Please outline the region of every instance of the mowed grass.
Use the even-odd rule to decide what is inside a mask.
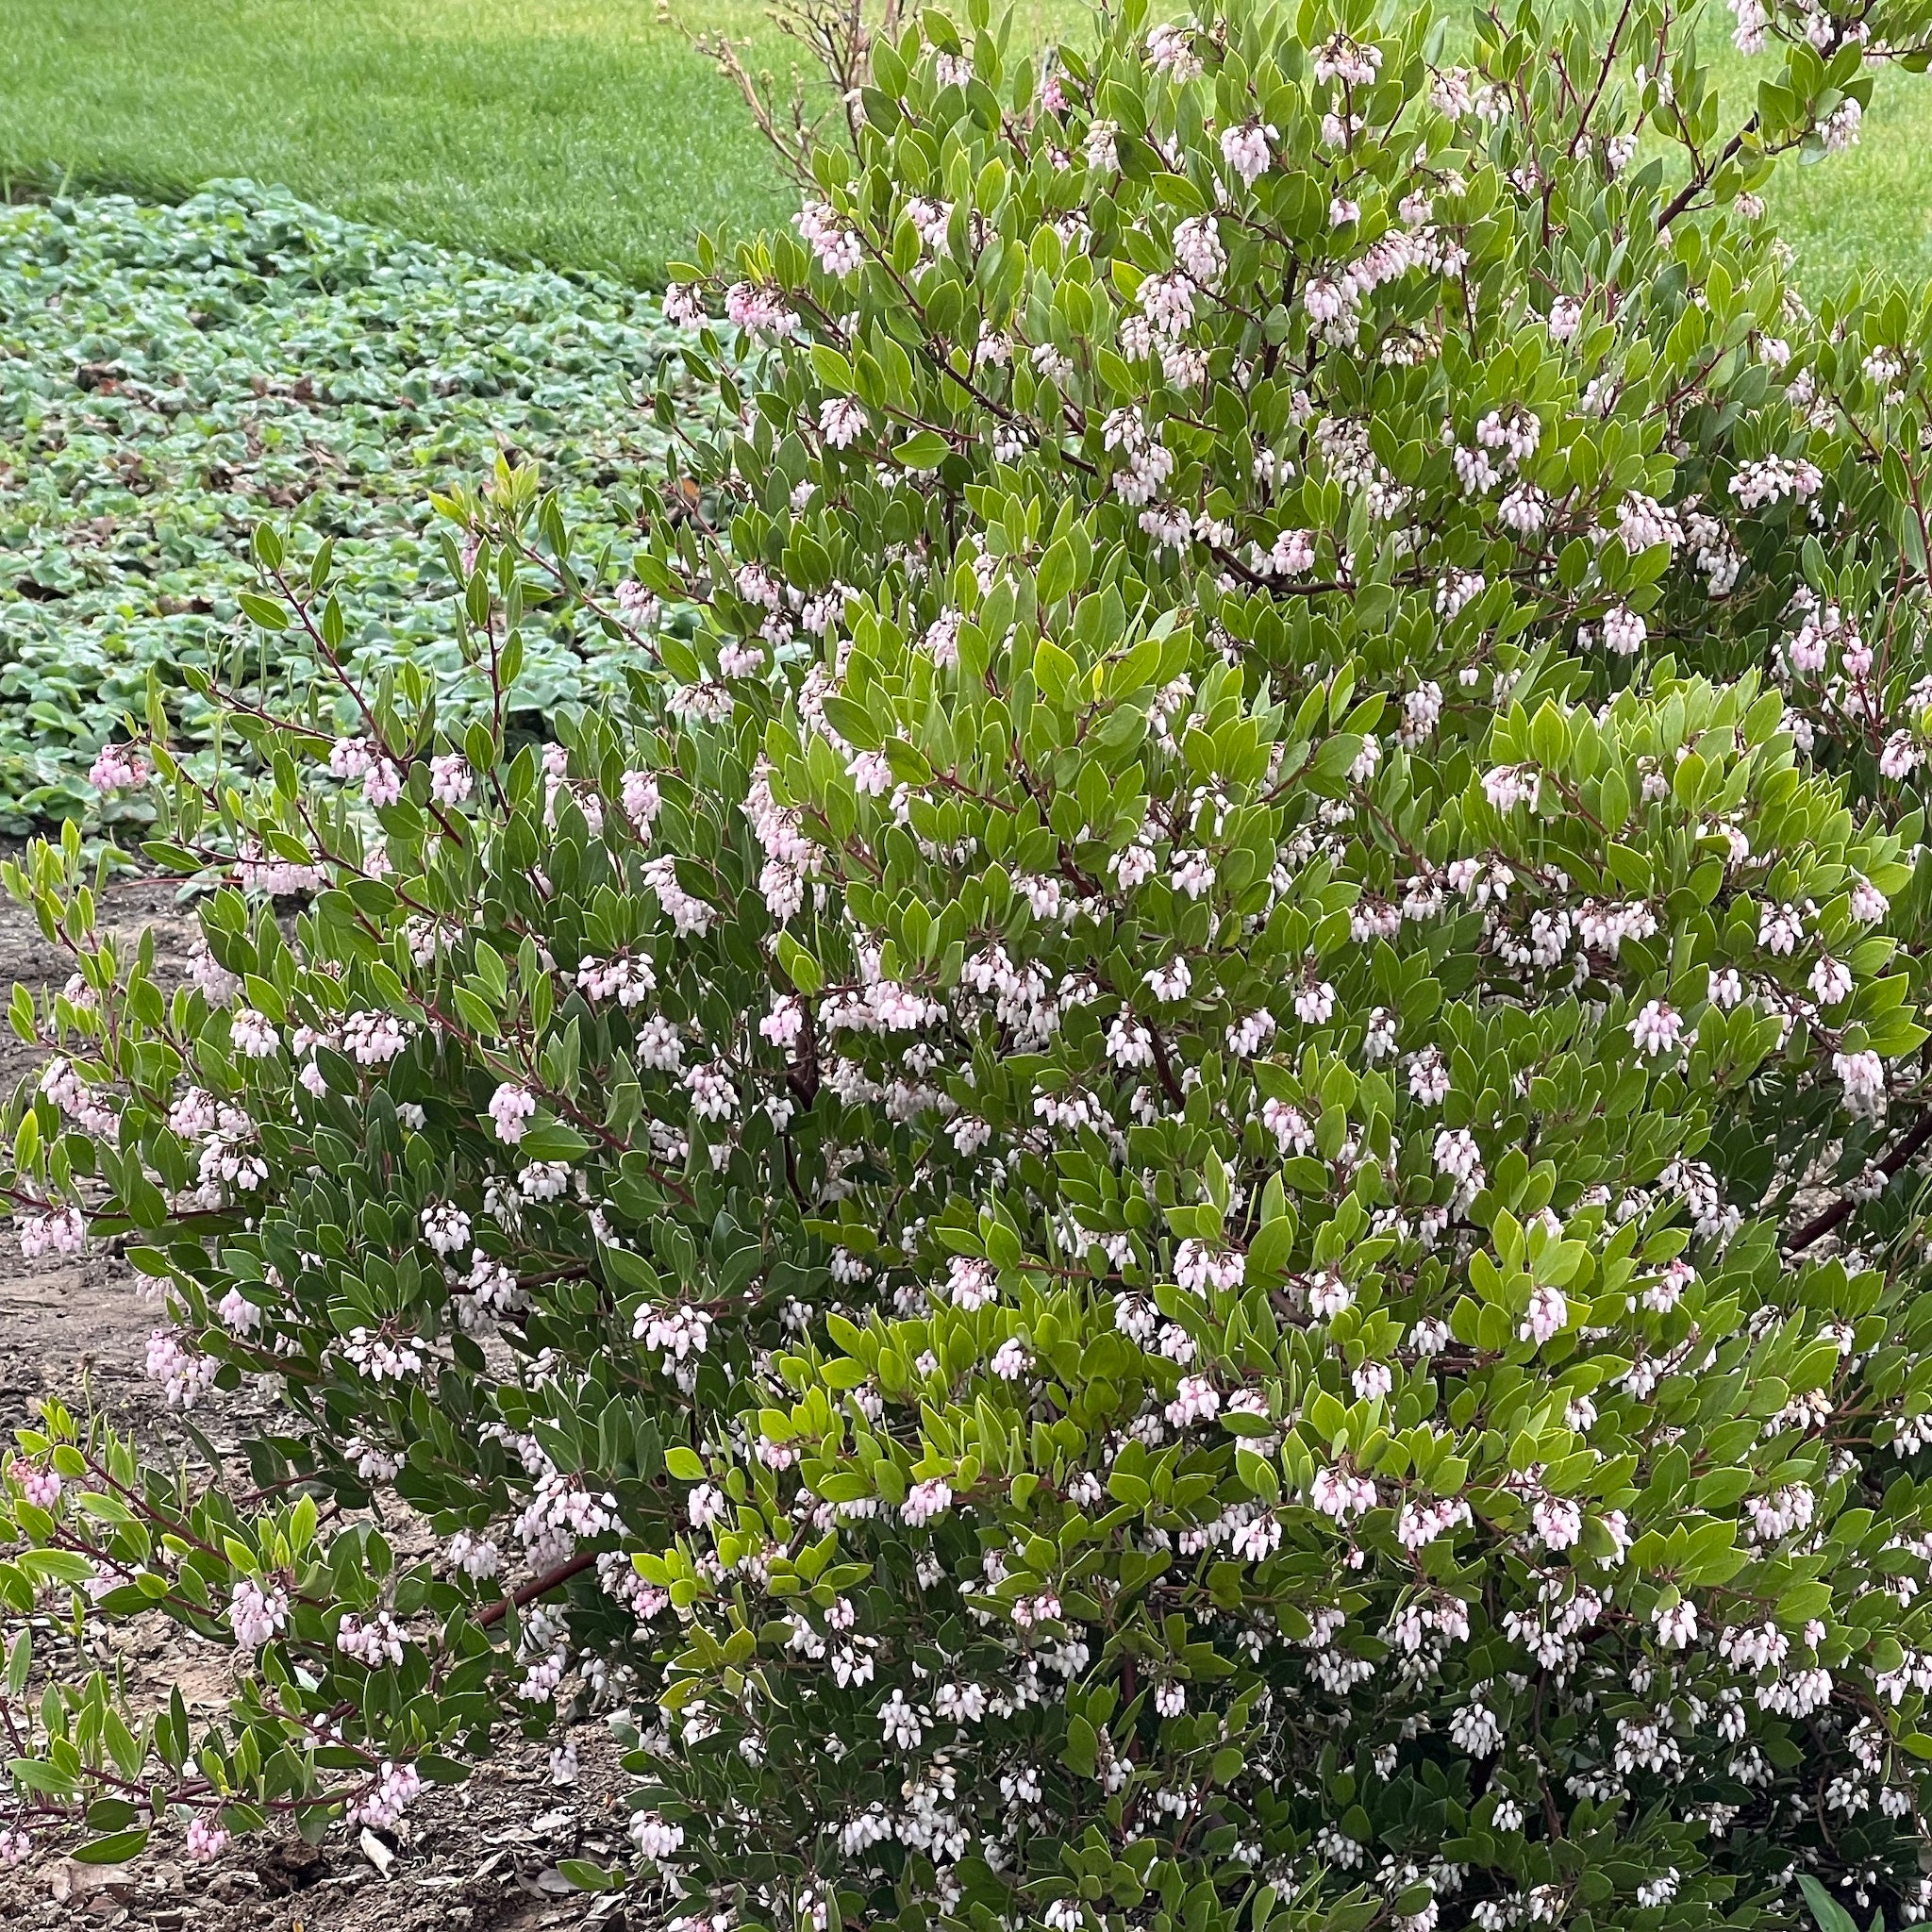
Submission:
[[[759,0],[676,0],[676,25],[659,20],[657,0],[0,0],[0,179],[41,188],[60,180],[170,200],[223,175],[280,185],[334,212],[509,261],[611,270],[638,282],[658,282],[698,227],[744,233],[791,212],[791,197],[731,88],[690,44],[688,27],[718,28],[753,41],[753,59],[789,76],[793,50],[771,27]],[[1772,193],[1809,287],[1822,291],[1857,268],[1888,267],[1915,279],[1932,276],[1932,77],[1884,75],[1859,149],[1815,168],[1785,167]],[[1054,24],[1079,32],[1080,0],[1020,0],[1019,36],[1039,42]],[[1742,112],[1768,58],[1747,63],[1723,49],[1725,93]],[[1729,21],[1717,8],[1710,38]]]
[[[1825,293],[1856,274],[1882,269],[1921,287],[1932,278],[1932,75],[1880,74],[1857,148],[1809,165],[1790,158],[1781,164],[1767,198],[1783,234],[1796,251],[1800,284],[1812,293]],[[1724,77],[1752,64],[1734,57]],[[1739,97],[1748,104],[1751,90],[1744,88]]]
[[[634,280],[658,281],[698,227],[752,229],[789,211],[790,198],[733,89],[646,0],[0,0],[0,174],[39,188],[68,175],[75,185],[174,200],[212,178],[241,176],[282,186],[334,213],[506,260],[612,270]],[[775,42],[755,0],[705,0],[696,24]],[[790,72],[783,48],[760,46],[781,75]]]

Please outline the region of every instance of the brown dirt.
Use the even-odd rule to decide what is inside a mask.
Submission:
[[[514,1745],[463,1786],[427,1789],[401,1828],[383,1837],[338,1828],[321,1847],[308,1847],[290,1830],[234,1840],[212,1866],[191,1865],[180,1855],[179,1825],[163,1826],[143,1858],[125,1867],[89,1867],[66,1856],[80,1838],[36,1833],[35,1858],[15,1873],[0,1873],[0,1926],[154,1927],[158,1932],[511,1932],[586,1924],[624,1932],[627,1922],[618,1896],[574,1893],[556,1869],[560,1857],[622,1862],[624,1776],[602,1724],[589,1720],[574,1731],[581,1766],[576,1785],[560,1790],[551,1782],[547,1746]],[[0,1441],[32,1420],[35,1405],[53,1397],[79,1414],[96,1408],[166,1456],[198,1456],[143,1375],[145,1344],[157,1314],[125,1258],[105,1250],[60,1261],[24,1261],[11,1227],[0,1227]],[[79,1670],[118,1663],[138,1704],[179,1685],[192,1715],[213,1711],[233,1683],[233,1654],[158,1617],[118,1627],[90,1659],[63,1651]],[[110,888],[103,922],[132,940],[151,924],[163,966],[183,973],[194,925],[165,882],[139,878]],[[21,908],[0,894],[0,995],[17,979],[37,992],[65,984],[71,967]],[[225,1458],[272,1408],[272,1397],[247,1389],[208,1400],[193,1420]],[[0,1091],[29,1073],[42,1056],[0,1024]],[[60,1654],[64,1642],[52,1617],[35,1620],[36,1655]],[[388,1524],[400,1547],[412,1541],[408,1523]]]

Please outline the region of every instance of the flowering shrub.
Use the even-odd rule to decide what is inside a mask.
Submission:
[[[100,932],[75,840],[9,873],[76,961],[73,986],[14,1024],[55,1056],[8,1119],[23,1238],[48,1249],[124,1234],[158,1303],[150,1372],[184,1408],[270,1375],[292,1417],[218,1483],[147,1470],[108,1428],[50,1408],[8,1465],[7,1615],[70,1594],[84,1623],[159,1608],[242,1652],[242,1687],[223,1726],[126,1711],[16,1637],[8,1678],[22,1829],[83,1807],[109,1858],[192,1817],[191,1857],[273,1814],[387,1825],[510,1729],[607,1712],[636,1776],[630,1872],[652,1909],[682,1925],[1401,1926],[1789,1924],[1805,1881],[1924,1913],[1932,1358],[1923,1346],[1923,1059],[1926,307],[1859,290],[1815,317],[1791,294],[1756,195],[1776,154],[1853,139],[1874,58],[1923,63],[1924,11],[1740,17],[1784,52],[1750,122],[1727,134],[1684,24],[1649,7],[1568,25],[1482,15],[1461,67],[1428,20],[1308,4],[1161,25],[1136,5],[1042,65],[936,13],[865,50],[808,20],[853,82],[837,141],[753,100],[811,182],[797,231],[697,259],[669,303],[736,431],[687,441],[665,508],[621,585],[523,471],[448,500],[460,644],[499,702],[455,738],[410,671],[296,718],[237,709],[241,764],[203,785],[154,733],[155,857],[208,887],[192,987]],[[629,706],[558,716],[551,745],[506,751],[525,608],[571,597],[636,648]],[[260,532],[267,617],[337,645],[329,567]],[[417,1510],[440,1554],[399,1565],[370,1502]]]

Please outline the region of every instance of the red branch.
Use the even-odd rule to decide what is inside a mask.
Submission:
[[[1890,1181],[1932,1140],[1932,1109],[1924,1111],[1876,1166]],[[1858,1201],[1847,1192],[1795,1232],[1788,1245],[1787,1254],[1797,1254],[1840,1225],[1854,1210]]]
[[[506,1597],[485,1607],[475,1619],[479,1626],[488,1627],[501,1621],[514,1606],[519,1608],[591,1567],[596,1561],[596,1552],[583,1552],[544,1573]]]

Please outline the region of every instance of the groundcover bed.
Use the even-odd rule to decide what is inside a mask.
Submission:
[[[458,707],[466,691],[431,492],[479,478],[500,456],[538,463],[592,544],[623,541],[627,484],[660,437],[638,400],[672,339],[654,300],[604,278],[512,269],[347,223],[249,183],[219,183],[176,208],[105,196],[0,208],[0,834],[102,810],[84,776],[94,752],[127,710],[142,711],[153,673],[177,735],[206,736],[211,713],[182,678],[191,665],[249,679],[300,669],[267,658],[236,602],[252,578],[248,535],[263,516],[335,540],[350,651],[359,658],[422,665]],[[529,627],[518,700],[535,714],[566,698],[591,699],[622,664],[594,626],[538,611]]]

